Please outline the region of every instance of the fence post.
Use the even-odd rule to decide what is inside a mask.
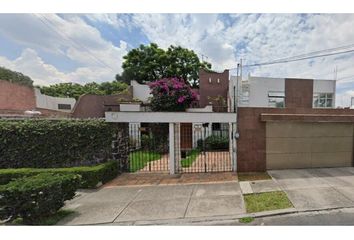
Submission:
[[[174,123],[169,123],[169,164],[170,174],[175,174],[175,145],[174,128]]]
[[[230,124],[232,125],[232,171],[236,172],[237,170],[237,136],[236,138],[237,130],[237,124],[235,123]]]

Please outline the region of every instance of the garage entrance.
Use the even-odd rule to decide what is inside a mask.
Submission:
[[[279,169],[302,168],[333,167],[346,167],[353,166],[353,123],[347,123],[313,122],[280,121],[266,122],[266,165],[267,169]]]

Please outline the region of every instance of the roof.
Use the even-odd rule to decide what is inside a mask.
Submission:
[[[128,93],[124,93],[112,95],[102,95],[86,94],[81,96],[76,103],[72,112],[72,117],[77,118],[100,118],[104,117],[105,113],[105,106],[118,106],[120,101],[133,101],[132,90],[130,87]]]

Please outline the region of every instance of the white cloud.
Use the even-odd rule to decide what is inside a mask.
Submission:
[[[225,27],[223,22],[218,19],[218,15],[214,14],[137,14],[133,16],[134,24],[144,32],[151,42],[155,42],[162,47],[166,48],[171,45],[180,45],[193,50],[201,57],[202,54],[208,57],[208,61],[212,63],[215,69],[220,70],[233,67],[236,63],[235,52],[232,42],[228,41],[224,37],[225,33],[224,31]]]
[[[231,15],[203,14],[136,14],[132,15],[112,14],[90,14],[85,16],[91,21],[109,24],[115,28],[138,28],[151,42],[155,42],[164,48],[173,45],[180,45],[194,50],[199,56],[206,55],[216,71],[235,67],[239,58],[243,58],[245,64],[262,62],[350,44],[354,44],[354,14],[322,14],[306,15],[284,14],[241,14]],[[20,57],[13,61],[0,57],[0,61],[10,65],[17,61],[16,69],[23,68],[32,77],[48,84],[54,81],[49,79],[60,79],[60,81],[75,81],[79,82],[111,80],[115,74],[121,72],[122,56],[127,53],[127,43],[122,41],[114,45],[102,37],[99,29],[87,24],[83,19],[82,15],[64,15],[60,17],[52,14],[46,15],[29,15],[25,14],[17,15],[1,14],[0,19],[0,34],[5,35],[22,46],[34,49],[37,54],[29,54],[29,50],[25,50]],[[248,70],[254,75],[280,77],[294,77],[328,79],[334,79],[333,68],[338,67],[338,79],[345,78],[337,83],[339,91],[337,98],[348,98],[354,88],[354,76],[354,54],[321,58],[284,64],[259,67],[249,69],[244,68],[245,76]],[[38,55],[41,51],[64,55],[80,66],[72,72],[66,73],[49,64],[45,63]],[[31,60],[35,67],[31,69],[20,58]]]
[[[20,70],[34,79],[37,84],[42,84],[46,85],[58,82],[64,82],[68,81],[85,83],[83,82],[94,81],[100,82],[113,80],[115,75],[122,72],[122,56],[127,55],[127,43],[121,40],[118,46],[113,45],[112,42],[105,40],[98,29],[88,24],[78,15],[66,15],[62,18],[54,14],[22,14],[18,15],[8,14],[0,14],[0,33],[8,37],[17,43],[30,49],[25,49],[20,56],[14,61],[10,61],[2,58],[3,64],[13,69]],[[38,51],[43,51],[63,57],[68,58],[79,67],[72,72],[66,73],[59,71],[55,66],[45,63],[42,58],[38,55]]]
[[[87,82],[98,81],[109,81],[113,80],[112,72],[108,69],[103,67],[82,67],[78,68],[74,71],[69,73],[65,73],[60,71],[55,67],[53,65],[47,64],[40,58],[35,50],[27,48],[22,53],[19,57],[13,60],[10,60],[4,57],[0,57],[0,65],[22,73],[29,76],[34,80],[34,84],[39,85],[47,85],[64,82],[72,82],[79,83],[83,84]]]

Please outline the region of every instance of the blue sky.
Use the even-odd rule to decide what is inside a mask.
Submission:
[[[47,85],[63,82],[75,82],[80,83],[110,81],[114,79],[115,74],[121,72],[122,57],[131,49],[153,41],[163,48],[173,45],[180,45],[194,50],[200,57],[204,55],[208,61],[212,63],[214,69],[219,71],[235,67],[241,57],[246,64],[262,62],[345,45],[354,44],[354,14],[0,14],[0,65],[29,75],[38,85]],[[298,62],[260,67],[244,68],[244,75],[279,77],[294,77],[328,79],[334,79],[334,69],[338,68],[337,105],[348,105],[350,96],[354,96],[354,54],[347,54]]]

